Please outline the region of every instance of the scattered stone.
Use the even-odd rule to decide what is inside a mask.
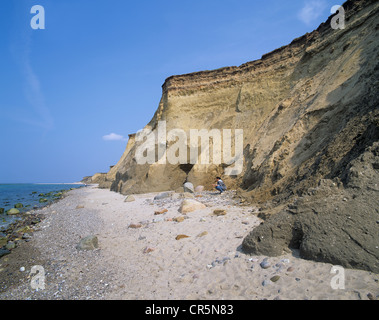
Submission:
[[[142,224],[138,223],[136,224],[131,224],[130,223],[129,228],[133,229],[137,229],[142,228]]]
[[[79,243],[76,248],[81,251],[88,250],[94,250],[98,248],[98,239],[96,236],[92,235],[82,239]]]
[[[4,208],[0,208],[0,214],[2,214],[6,211],[5,210]]]
[[[79,205],[75,208],[78,209],[83,209],[84,207],[84,205]]]
[[[16,244],[12,241],[10,241],[6,244],[5,248],[9,250],[12,250],[16,248]]]
[[[177,217],[172,220],[179,223],[184,221],[185,219],[185,217],[183,216],[179,216],[181,217]]]
[[[264,286],[265,287],[270,285],[271,283],[271,281],[267,279],[262,282],[262,286]]]
[[[184,191],[185,192],[193,193],[195,192],[193,184],[189,182],[187,182],[183,185]]]
[[[187,199],[182,202],[182,203],[179,210],[182,214],[184,214],[198,210],[200,210],[206,208],[206,206],[202,203],[195,200],[189,199]]]
[[[277,276],[272,277],[270,280],[275,283],[280,279],[280,276],[276,275]]]
[[[145,249],[144,247],[143,253],[146,254],[150,253],[156,250],[154,249],[156,248],[147,247]]]
[[[0,258],[11,253],[8,249],[0,249]]]
[[[153,223],[157,223],[165,221],[164,220],[164,218],[163,217],[160,217],[153,219]]]
[[[189,238],[189,236],[185,235],[179,235],[176,237],[176,241],[177,239],[178,241],[182,239]]]
[[[135,200],[134,196],[130,195],[129,195],[125,198],[124,202],[134,202]]]
[[[209,234],[207,233],[209,232],[205,231],[201,233],[197,236],[198,238],[203,237]]]
[[[23,208],[24,207],[22,203],[18,203],[14,205],[15,206],[13,207],[18,209],[19,208]]]
[[[287,270],[287,272],[293,272],[294,270],[294,268],[293,267],[289,267]]]
[[[16,215],[20,213],[20,211],[18,210],[19,209],[13,208],[7,211],[8,216],[9,215]]]
[[[24,272],[25,271],[25,267],[21,267],[19,270],[21,271],[19,272]]]
[[[267,269],[271,267],[271,264],[269,263],[267,258],[265,258],[261,263],[260,265],[262,267],[260,268]]]
[[[213,211],[213,214],[217,216],[225,216],[227,214],[226,210],[221,209],[217,209]]]
[[[7,243],[7,237],[0,237],[0,248],[5,246]]]
[[[167,209],[163,209],[159,211],[155,211],[154,215],[155,214],[156,215],[161,215],[168,212],[168,210]]]
[[[48,202],[48,199],[44,198],[40,198],[42,199],[39,199],[39,203],[44,203]]]
[[[204,186],[200,185],[195,188],[195,192],[200,193],[198,192],[203,192],[204,190]]]
[[[164,199],[169,198],[173,195],[173,192],[163,192],[165,193],[161,193],[154,197],[154,200],[160,200]]]
[[[371,293],[370,293],[368,294],[367,295],[368,299],[373,301],[378,299]]]

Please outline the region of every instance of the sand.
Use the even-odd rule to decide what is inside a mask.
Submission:
[[[256,216],[257,206],[241,206],[233,202],[231,190],[221,196],[211,192],[203,192],[196,200],[204,203],[206,208],[182,215],[178,210],[183,199],[173,199],[153,200],[157,193],[134,195],[135,202],[124,202],[126,196],[93,186],[68,192],[68,196],[59,202],[32,214],[43,214],[46,218],[35,227],[31,241],[22,244],[0,260],[0,299],[20,299],[131,300],[243,300],[360,300],[377,299],[379,295],[379,275],[367,271],[344,269],[344,279],[340,271],[331,274],[333,265],[300,259],[296,251],[291,251],[280,257],[249,256],[240,251],[242,240],[251,230],[263,222]],[[36,291],[31,285],[34,275],[29,273],[35,264],[42,266],[45,273],[45,287]],[[76,247],[80,240],[89,235],[95,235],[98,239],[98,248],[90,251],[79,251]],[[217,209],[225,209],[226,215],[217,216],[212,213]],[[165,213],[156,216],[155,212],[166,209]],[[182,222],[175,222],[176,217],[185,217]],[[267,261],[268,269],[261,266],[263,261]],[[338,284],[344,288],[334,288],[333,284]]]

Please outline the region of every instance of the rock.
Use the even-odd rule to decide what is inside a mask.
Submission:
[[[182,239],[189,238],[189,236],[185,235],[178,235],[176,238],[176,240],[181,240]]]
[[[169,198],[173,195],[173,192],[165,192],[161,193],[155,196],[154,199],[155,200],[160,200],[164,199]]]
[[[0,258],[11,253],[8,249],[0,249]]]
[[[95,236],[93,234],[82,239],[79,243],[76,248],[81,251],[90,250],[94,250],[98,248],[98,238]]]
[[[135,229],[142,228],[143,225],[139,223],[137,224],[130,224],[128,228]]]
[[[205,231],[201,233],[197,236],[198,238],[203,237],[209,234],[207,233],[209,232]]]
[[[76,209],[83,209],[84,207],[84,205],[77,205]]]
[[[131,195],[129,195],[125,198],[124,202],[134,202],[135,201],[135,197]]]
[[[271,281],[267,279],[262,282],[262,286],[264,286],[265,287],[270,285],[271,283]]]
[[[293,267],[289,267],[287,270],[287,272],[293,272],[295,269]]]
[[[156,215],[161,215],[168,212],[168,210],[166,209],[161,209],[163,210],[155,211],[154,215],[155,214]]]
[[[260,268],[267,269],[271,267],[271,265],[266,257],[261,263],[260,265],[262,267]]]
[[[25,271],[25,267],[21,267],[19,270],[20,272],[24,272]]]
[[[156,248],[147,247],[145,249],[144,247],[143,253],[146,254],[150,253],[156,250],[154,249]]]
[[[276,275],[277,276],[272,277],[270,280],[275,283],[280,279],[280,276]]]
[[[48,199],[44,198],[40,198],[42,199],[39,199],[39,203],[44,203],[48,202]]]
[[[8,240],[7,237],[0,237],[0,248],[6,246]]]
[[[195,192],[203,192],[204,190],[204,186],[200,185],[195,188]]]
[[[198,210],[200,210],[206,208],[206,206],[202,203],[195,200],[189,199],[187,199],[183,201],[179,210],[182,214],[184,214]]]
[[[217,209],[213,211],[213,214],[217,216],[225,216],[227,214],[226,210],[221,209]]]
[[[185,219],[185,217],[183,216],[179,216],[181,217],[177,217],[172,220],[179,223],[184,221]]]
[[[14,208],[18,208],[16,209],[23,208],[24,207],[22,203],[18,203],[14,205]]]
[[[5,210],[4,208],[0,208],[0,214],[2,214],[6,211]]]
[[[187,182],[183,185],[184,191],[185,192],[193,193],[195,192],[193,184],[189,182]]]
[[[13,241],[9,241],[6,245],[5,248],[9,250],[14,250],[12,249],[16,248],[16,245]]]
[[[17,209],[14,208],[7,211],[8,216],[9,215],[16,215],[20,213],[21,212]]]

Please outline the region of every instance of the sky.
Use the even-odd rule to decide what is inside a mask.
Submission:
[[[289,43],[294,39],[314,30],[331,15],[331,7],[344,3],[336,0],[268,0],[264,1],[242,0],[171,0],[167,1],[145,0],[136,1],[122,0],[0,0],[0,183],[67,183],[79,181],[85,176],[108,171],[110,166],[116,164],[124,152],[129,134],[135,133],[146,125],[152,118],[159,104],[165,79],[170,76],[230,66],[238,66],[249,61],[260,59],[262,55]],[[44,22],[41,11],[30,11],[36,4],[44,8]]]

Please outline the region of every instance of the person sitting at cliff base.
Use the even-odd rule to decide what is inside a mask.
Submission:
[[[225,184],[222,180],[221,177],[217,177],[216,180],[217,178],[217,183],[212,185],[220,192],[221,195],[226,189],[227,189]]]

